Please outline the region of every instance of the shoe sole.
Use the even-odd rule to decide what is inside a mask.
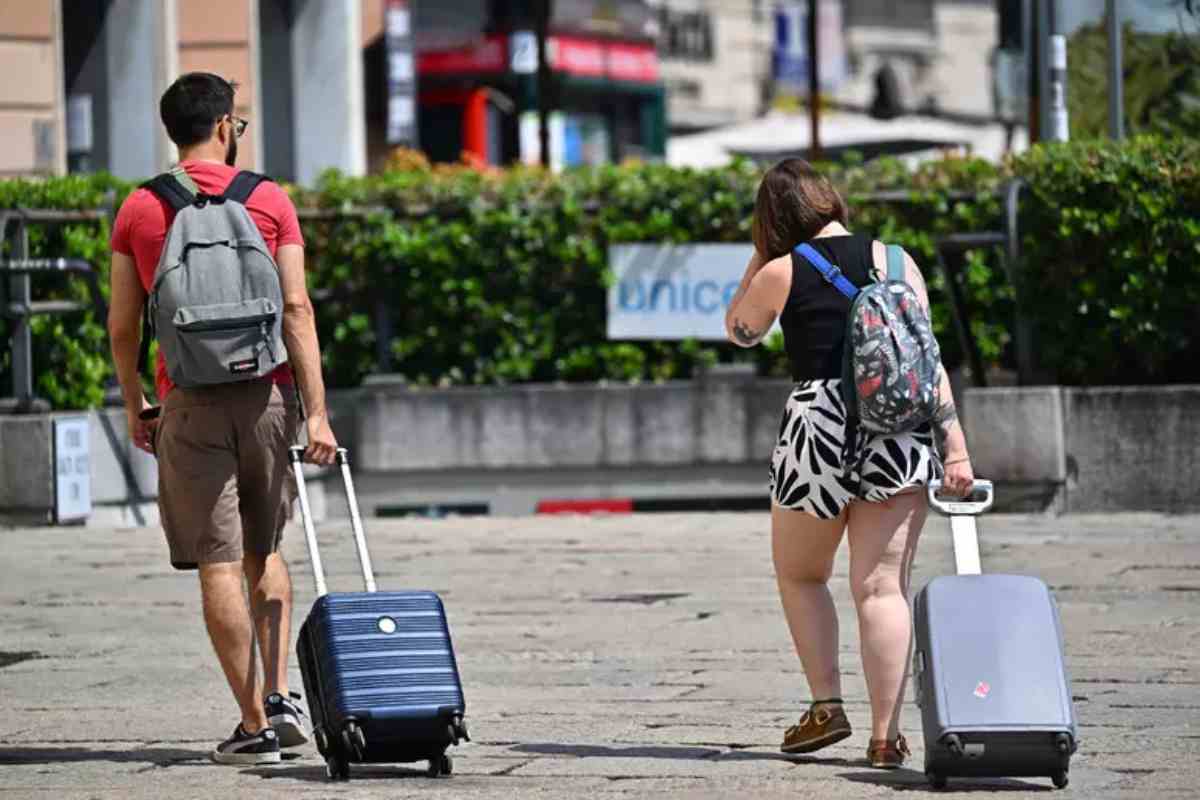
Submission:
[[[277,764],[281,762],[281,754],[277,751],[262,753],[225,753],[218,751],[212,751],[211,758],[215,763],[227,765],[248,765]]]
[[[812,752],[833,744],[847,738],[853,734],[850,730],[839,730],[828,734],[818,739],[788,746],[781,746],[780,751],[786,754],[802,754]]]
[[[302,724],[293,714],[282,714],[269,717],[268,722],[275,730],[281,747],[296,747],[307,743],[310,739]]]

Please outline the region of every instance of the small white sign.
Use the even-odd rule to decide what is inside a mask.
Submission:
[[[411,52],[400,51],[390,53],[388,58],[389,66],[389,82],[403,84],[412,82],[414,78],[414,60]]]
[[[55,487],[55,520],[60,523],[85,519],[90,515],[92,508],[90,487],[89,422],[87,416],[54,417],[55,465],[56,472]]]
[[[410,13],[407,7],[397,4],[393,4],[388,7],[386,14],[386,35],[395,38],[401,38],[409,36],[410,30]]]
[[[67,149],[69,153],[89,153],[93,147],[93,129],[92,96],[88,94],[74,94],[67,97],[66,112],[66,127]]]
[[[724,316],[753,252],[753,245],[748,244],[703,244],[687,245],[625,244],[612,246],[609,251],[609,263],[615,279],[608,292],[607,336],[611,340],[678,340],[690,338],[713,341],[725,340]]]
[[[511,34],[509,39],[510,61],[510,70],[516,74],[534,74],[537,70],[537,39],[535,33],[528,31],[518,31]]]

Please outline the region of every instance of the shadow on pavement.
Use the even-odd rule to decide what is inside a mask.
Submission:
[[[579,745],[542,743],[516,745],[510,748],[514,752],[542,755],[563,755],[581,758],[594,757],[625,758],[651,758],[681,760],[743,760],[750,761],[767,760],[794,761],[791,757],[781,754],[742,750],[725,751],[715,748],[704,747],[636,745],[627,747],[611,747],[599,745]]]
[[[211,763],[209,750],[188,750],[176,748],[143,748],[124,750],[96,750],[84,747],[26,747],[22,748],[2,747],[0,751],[0,765],[58,764],[92,762],[135,763],[146,763],[161,767],[169,767],[180,763],[200,760],[207,764]]]
[[[874,785],[898,791],[918,791],[941,794],[957,792],[1054,791],[1051,786],[1010,779],[998,778],[990,779],[982,778],[951,778],[947,788],[942,790],[934,790],[929,784],[924,774],[913,769],[900,769],[888,771],[876,770],[860,772],[843,773],[838,776],[850,781]]]
[[[241,770],[241,774],[255,776],[268,780],[281,778],[314,783],[330,784],[324,765],[280,767],[267,766]],[[421,778],[429,780],[445,780],[428,778],[424,769],[416,769],[402,765],[376,764],[366,765],[352,764],[350,768],[350,781],[387,779],[386,780]]]

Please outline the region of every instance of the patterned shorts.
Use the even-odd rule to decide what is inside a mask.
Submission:
[[[912,432],[894,435],[875,435],[859,432],[857,444],[847,461],[843,461],[846,435],[846,408],[840,393],[840,379],[803,381],[796,385],[786,405],[770,469],[769,484],[774,504],[786,509],[803,511],[822,519],[834,519],[855,498],[879,503],[908,488],[923,485],[942,475],[942,466],[935,449],[931,427],[925,426]]]

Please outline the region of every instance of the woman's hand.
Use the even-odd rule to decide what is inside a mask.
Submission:
[[[790,262],[783,259],[768,261],[756,249],[748,264],[740,285],[726,312],[725,325],[729,340],[741,347],[751,347],[759,343],[766,335],[785,305],[791,282]]]
[[[973,487],[975,478],[969,456],[961,455],[947,460],[944,465],[944,473],[942,484],[947,493],[960,498],[969,495]]]

